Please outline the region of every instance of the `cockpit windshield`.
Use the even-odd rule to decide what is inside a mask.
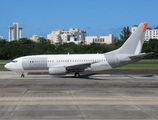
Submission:
[[[14,63],[19,62],[16,60],[11,61]]]

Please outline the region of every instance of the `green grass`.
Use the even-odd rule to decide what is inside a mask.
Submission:
[[[0,62],[11,62],[13,60],[0,60]]]
[[[158,64],[129,64],[124,66],[116,68],[114,69],[116,70],[158,70]]]
[[[141,59],[143,60],[139,60],[142,61],[158,61],[158,59]]]

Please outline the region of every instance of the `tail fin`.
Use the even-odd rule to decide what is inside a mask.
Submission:
[[[123,54],[121,53],[126,54],[132,54],[137,55],[141,53],[142,48],[144,40],[146,30],[148,26],[148,24],[146,23],[141,23],[136,30],[126,41],[120,48],[115,51],[115,53],[119,54],[119,53]]]

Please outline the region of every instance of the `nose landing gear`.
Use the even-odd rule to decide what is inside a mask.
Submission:
[[[21,74],[21,77],[25,77],[25,75],[23,74]]]

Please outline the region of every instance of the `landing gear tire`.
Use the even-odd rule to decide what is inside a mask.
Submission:
[[[25,77],[25,75],[23,74],[21,74],[21,77]]]
[[[75,75],[76,78],[79,78],[80,77],[80,73],[78,72],[76,72]]]

